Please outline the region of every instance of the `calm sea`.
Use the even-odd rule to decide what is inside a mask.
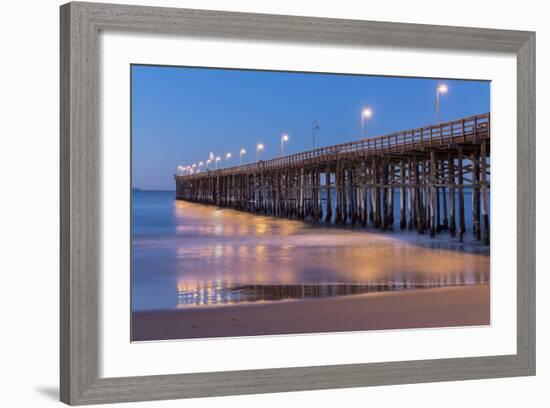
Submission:
[[[397,225],[394,232],[380,233],[371,228],[315,225],[293,220],[277,219],[203,205],[176,201],[174,192],[133,191],[132,209],[132,310],[152,310],[229,305],[241,302],[265,302],[328,296],[339,296],[370,292],[484,283],[489,283],[489,248],[472,241],[470,229],[465,244],[450,241],[447,233],[441,233],[434,239],[411,232],[400,232]],[[471,200],[468,194],[465,201],[467,218],[470,217]],[[397,207],[400,198],[397,193],[394,199]]]

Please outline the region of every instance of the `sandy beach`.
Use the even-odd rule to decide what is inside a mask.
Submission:
[[[243,303],[229,306],[192,307],[175,310],[133,312],[132,317],[132,341],[241,336],[369,330],[486,325],[490,324],[490,285],[472,285],[470,286],[448,287],[364,294],[338,297],[288,301]]]

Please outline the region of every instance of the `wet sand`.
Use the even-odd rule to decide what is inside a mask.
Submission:
[[[176,310],[132,312],[132,341],[201,338],[327,332],[417,328],[490,325],[490,289],[488,284],[477,285],[461,286],[374,293],[335,297],[271,302],[255,302],[224,306],[192,307]]]

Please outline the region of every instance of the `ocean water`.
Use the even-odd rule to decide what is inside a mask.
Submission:
[[[396,230],[382,233],[370,227],[341,227],[254,215],[227,209],[175,200],[175,192],[133,191],[132,198],[132,306],[134,311],[230,305],[242,302],[268,302],[329,296],[342,296],[371,292],[458,285],[485,284],[489,283],[489,248],[473,241],[469,228],[464,243],[458,243],[443,232],[433,239],[415,232],[401,232],[397,226],[399,195],[395,195]],[[466,194],[467,227],[471,226],[471,195]]]

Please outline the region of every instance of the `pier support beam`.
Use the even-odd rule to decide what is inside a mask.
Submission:
[[[455,175],[454,156],[449,152],[448,161],[448,171],[449,193],[450,216],[449,225],[449,230],[451,238],[455,238],[456,234],[455,206]]]
[[[463,242],[463,237],[466,232],[464,214],[464,191],[463,168],[463,156],[462,149],[458,147],[458,159],[457,163],[458,169],[458,179],[459,213],[459,219],[458,238],[460,242]]]
[[[393,225],[395,220],[394,217],[394,194],[395,172],[395,166],[390,162],[389,166],[388,189],[389,187],[388,196],[388,218],[387,227],[391,230],[393,230]]]
[[[381,222],[380,218],[381,218],[379,190],[379,174],[378,161],[375,157],[372,162],[372,173],[371,173],[373,189],[372,188],[373,210],[373,223],[376,228],[381,228]]]
[[[486,143],[484,140],[481,144],[480,152],[481,168],[481,186],[482,190],[481,195],[482,215],[483,231],[483,242],[485,245],[489,245],[489,238],[490,234],[489,227],[489,216],[488,189],[487,182],[488,184],[487,173],[487,165],[486,160],[487,156],[486,147]]]
[[[330,167],[327,167],[325,174],[326,196],[326,211],[325,222],[330,223],[332,219],[332,207],[331,186],[331,172]]]
[[[367,174],[367,167],[365,162],[361,161],[359,169],[360,169],[360,185],[361,205],[360,209],[361,213],[360,217],[361,219],[361,224],[364,228],[368,222],[368,197]]]
[[[448,177],[449,172],[448,163],[446,168],[445,165],[445,160],[441,160],[440,176],[440,184],[444,184],[441,186],[442,196],[443,217],[443,221],[442,228],[445,230],[449,229],[449,222],[447,208],[447,190],[445,184],[446,179],[445,175],[446,173]]]
[[[429,190],[430,206],[430,237],[435,237],[436,231],[436,212],[433,210],[436,205],[436,198],[435,196],[436,192],[435,181],[436,165],[435,152],[432,150],[430,153],[430,186]]]
[[[405,163],[403,159],[400,162],[400,229],[402,230],[407,227],[407,223],[405,203],[406,198],[405,196],[406,192],[405,187]]]
[[[339,160],[336,165],[335,176],[335,194],[336,198],[335,211],[335,223],[338,224],[342,222],[341,211],[342,194],[341,185],[341,171],[340,167],[341,167]]]
[[[425,226],[424,221],[424,216],[425,212],[423,208],[423,205],[421,197],[421,192],[423,189],[422,185],[420,184],[419,169],[422,165],[418,163],[416,157],[413,157],[414,185],[414,193],[415,211],[417,222],[417,230],[419,234],[424,234],[424,230]]]
[[[342,167],[342,224],[347,224],[348,222],[348,177],[348,173],[346,169],[346,162]]]
[[[479,157],[476,151],[472,156],[471,164],[472,162],[472,185],[473,205],[472,209],[473,213],[472,215],[473,221],[473,235],[476,240],[481,240],[480,210],[480,206],[479,165]]]
[[[410,157],[407,164],[408,172],[408,178],[407,201],[407,210],[408,214],[407,220],[408,222],[407,229],[412,231],[414,228],[414,222],[415,218],[414,213],[414,201],[413,201],[415,186],[414,188],[413,167],[413,162]]]

